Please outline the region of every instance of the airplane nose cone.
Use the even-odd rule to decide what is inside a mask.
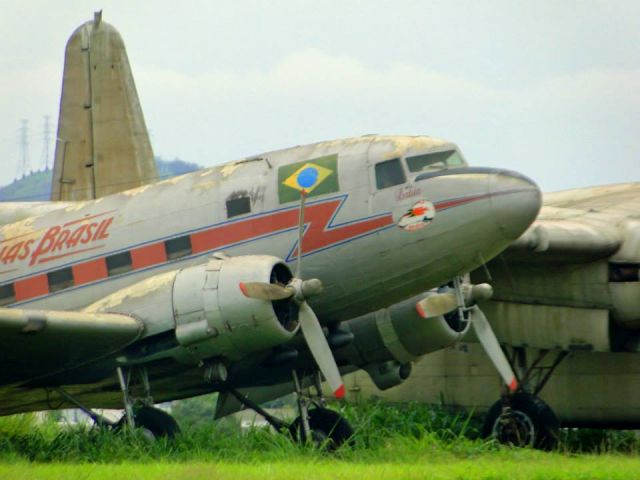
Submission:
[[[491,196],[491,210],[493,218],[499,230],[510,240],[515,240],[525,231],[538,215],[542,202],[540,189],[532,180],[525,176],[516,172],[505,170],[496,170],[489,178],[489,189]]]

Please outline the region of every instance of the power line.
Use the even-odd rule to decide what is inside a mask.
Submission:
[[[21,125],[18,132],[19,132],[18,142],[20,150],[20,160],[18,164],[18,169],[16,174],[16,178],[20,178],[26,175],[30,172],[29,149],[29,143],[28,120],[22,118]]]

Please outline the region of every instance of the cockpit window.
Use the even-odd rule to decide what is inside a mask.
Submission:
[[[399,158],[394,159],[382,162],[375,165],[376,185],[378,189],[383,189],[404,183],[406,181],[404,172]]]
[[[422,171],[428,168],[440,169],[449,167],[464,166],[464,161],[460,155],[456,150],[449,150],[447,151],[435,152],[409,157],[406,158],[407,164],[409,171],[413,173]]]

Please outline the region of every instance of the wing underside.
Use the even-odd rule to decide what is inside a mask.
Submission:
[[[144,328],[139,321],[126,315],[78,312],[29,310],[0,308],[0,362],[3,367],[0,371],[0,385],[16,384],[34,380],[75,368],[116,353],[140,337]]]

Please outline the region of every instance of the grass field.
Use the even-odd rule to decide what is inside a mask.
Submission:
[[[244,463],[223,461],[219,462],[195,462],[179,463],[159,462],[108,464],[73,464],[69,463],[31,464],[22,462],[0,464],[0,479],[88,479],[95,480],[121,478],[126,479],[165,479],[169,480],[224,479],[234,480],[247,479],[344,479],[503,479],[632,479],[640,477],[640,459],[627,456],[608,455],[586,455],[570,456],[562,454],[527,451],[500,451],[469,458],[443,455],[430,456],[427,451],[417,450],[412,461],[392,462],[360,461],[336,459],[304,460],[297,458],[287,460],[250,462]]]
[[[640,479],[640,448],[636,435],[629,432],[583,431],[564,431],[558,451],[548,452],[510,448],[477,438],[478,423],[470,417],[421,406],[401,408],[373,404],[359,407],[346,407],[344,412],[356,429],[355,446],[340,449],[334,454],[324,453],[310,446],[295,444],[286,436],[259,429],[241,433],[231,424],[190,426],[173,442],[162,440],[152,442],[139,433],[129,431],[115,432],[95,429],[63,428],[54,423],[36,426],[30,416],[0,418],[0,479],[172,479],[303,479],[327,478],[396,479],[428,478],[433,479],[593,479]]]

